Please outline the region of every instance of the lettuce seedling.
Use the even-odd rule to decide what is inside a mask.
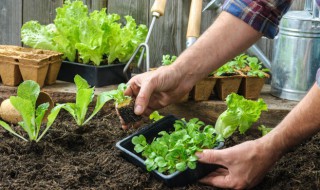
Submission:
[[[78,75],[76,75],[74,79],[77,88],[76,97],[76,102],[74,103],[70,103],[62,104],[63,109],[64,109],[70,113],[75,120],[77,124],[77,125],[82,126],[89,122],[100,110],[106,102],[112,99],[112,97],[110,97],[108,92],[104,92],[98,95],[95,108],[94,109],[91,115],[85,120],[85,119],[88,109],[89,104],[91,103],[94,97],[94,87],[90,87],[90,86],[85,79]]]
[[[267,110],[267,104],[261,98],[256,101],[248,100],[241,96],[234,93],[228,95],[226,99],[226,103],[228,108],[219,116],[215,125],[215,128],[218,134],[221,134],[223,138],[228,138],[239,128],[240,134],[244,134],[251,126],[255,122],[260,118],[261,112]]]
[[[168,54],[167,55],[163,55],[162,58],[162,65],[164,66],[171,65],[177,58],[177,56],[172,55],[172,56]]]
[[[155,138],[149,145],[146,138],[142,135],[137,136],[133,137],[132,142],[135,146],[134,145],[134,150],[138,153],[142,153],[142,156],[146,158],[145,163],[148,171],[157,170],[162,173],[167,172],[171,174],[177,171],[183,171],[188,168],[195,169],[198,158],[195,154],[197,151],[201,151],[204,149],[216,147],[221,140],[221,136],[217,134],[213,126],[209,125],[205,125],[203,122],[196,118],[194,118],[188,121],[187,123],[184,119],[175,121],[174,128],[173,132],[162,131],[157,134],[161,137]]]
[[[137,122],[141,120],[143,116],[137,115],[134,113],[134,109],[135,99],[129,96],[125,96],[124,92],[128,87],[128,85],[123,83],[120,84],[119,84],[117,89],[116,90],[112,90],[108,92],[107,91],[108,96],[114,100],[115,102],[115,106],[119,114],[126,124],[129,124]]]
[[[160,115],[158,111],[156,111],[152,112],[149,116],[149,119],[153,121],[154,122],[155,122],[163,118],[165,116]]]
[[[40,136],[39,135],[43,118],[44,118],[45,114],[49,107],[49,102],[41,104],[36,108],[36,102],[40,92],[40,86],[36,82],[29,80],[22,82],[18,87],[17,92],[17,96],[10,96],[10,102],[20,114],[24,120],[18,123],[22,128],[23,130],[27,132],[30,141],[38,142],[48,130],[51,126],[56,118],[62,106],[58,105],[52,109],[50,113],[47,118],[47,123],[45,128]],[[28,142],[28,140],[14,131],[6,122],[0,121],[0,125],[5,129],[14,135]]]
[[[266,73],[270,71],[270,70],[266,68],[263,68],[262,64],[259,61],[256,57],[249,57],[247,58],[248,62],[249,63],[247,63],[250,69],[249,70],[247,73],[248,76],[256,76],[262,78],[268,77],[270,76]]]
[[[258,127],[258,130],[261,131],[262,136],[264,136],[270,132],[273,128],[270,128],[263,125],[262,125]]]

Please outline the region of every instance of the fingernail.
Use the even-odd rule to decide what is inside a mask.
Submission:
[[[136,105],[134,111],[136,115],[141,115],[143,110],[142,111],[142,106],[141,105],[137,105],[137,107]]]
[[[198,158],[199,159],[201,159],[203,155],[202,154],[202,153],[197,152],[196,155]]]

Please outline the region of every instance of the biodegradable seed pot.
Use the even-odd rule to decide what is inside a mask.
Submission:
[[[242,77],[242,76],[237,75],[239,76],[215,76],[216,80],[217,78],[216,84],[214,88],[216,94],[220,100],[225,100],[228,95],[232,93],[237,93],[241,83]]]
[[[57,52],[45,50],[37,50],[35,49],[16,46],[6,45],[0,45],[0,73],[3,80],[3,85],[15,86],[19,84],[24,80],[32,80],[37,82],[40,86],[40,87],[44,86],[46,80],[48,84],[55,84],[56,80],[59,70],[61,63],[61,58],[62,54]]]
[[[242,80],[240,86],[238,93],[238,94],[242,95],[247,99],[258,99],[262,89],[264,85],[267,78],[254,77],[250,76],[244,76]]]
[[[196,101],[204,101],[209,99],[210,95],[211,95],[217,80],[217,78],[212,77],[208,77],[204,79],[203,79],[197,83],[194,87],[192,92],[193,98]]]

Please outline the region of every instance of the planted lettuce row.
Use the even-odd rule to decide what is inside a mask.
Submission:
[[[19,134],[5,122],[0,120],[0,126],[1,126],[12,134],[26,141],[32,141],[39,142],[40,140],[52,125],[58,114],[61,109],[65,109],[75,120],[78,126],[82,126],[88,123],[101,109],[107,101],[114,100],[116,106],[122,105],[124,107],[131,102],[131,97],[124,95],[124,91],[128,86],[124,84],[119,84],[118,89],[100,93],[97,97],[96,105],[90,116],[86,119],[88,108],[94,97],[94,87],[90,87],[86,80],[77,74],[74,79],[77,88],[76,97],[76,102],[72,103],[57,104],[51,111],[48,116],[46,126],[43,130],[41,128],[45,114],[49,107],[49,103],[43,103],[37,107],[36,102],[40,92],[40,86],[35,82],[30,80],[22,82],[18,87],[17,96],[11,96],[10,101],[13,106],[19,113],[22,117],[22,121],[18,123],[27,134],[30,140]],[[135,122],[143,118],[140,116],[134,116]],[[134,113],[132,111],[130,118],[132,119]],[[122,118],[126,118],[126,116],[121,114]]]

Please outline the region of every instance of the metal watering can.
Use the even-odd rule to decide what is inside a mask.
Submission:
[[[268,59],[256,45],[251,46],[247,51],[250,54],[257,56],[264,65],[272,71],[271,88],[271,94],[278,97],[285,99],[298,101],[302,99],[310,88],[314,84],[317,70],[320,66],[320,25],[319,10],[317,7],[316,1],[318,1],[318,5],[320,6],[320,0],[311,1],[313,0],[306,0],[304,10],[302,11],[288,11],[283,17],[279,26],[279,33],[275,38],[273,50],[272,64]],[[219,10],[222,4],[223,0],[212,0],[204,10],[211,9]]]

